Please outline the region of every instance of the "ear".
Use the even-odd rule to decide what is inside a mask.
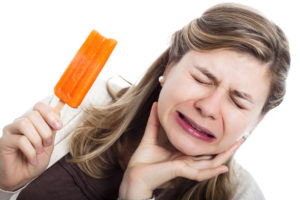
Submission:
[[[171,62],[168,62],[165,68],[163,75],[165,78],[167,77],[173,65]]]
[[[162,88],[163,86],[165,81],[170,71],[171,67],[171,65],[169,61],[166,66],[162,76],[159,77],[159,81]]]

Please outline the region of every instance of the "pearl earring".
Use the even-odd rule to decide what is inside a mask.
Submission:
[[[159,76],[158,81],[162,84],[164,81],[164,76]]]

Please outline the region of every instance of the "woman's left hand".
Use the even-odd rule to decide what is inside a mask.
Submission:
[[[208,159],[208,156],[198,157],[188,156],[179,152],[173,153],[158,145],[157,138],[160,125],[157,114],[157,103],[154,103],[150,114],[144,135],[138,147],[132,156],[123,177],[119,192],[119,198],[124,199],[136,200],[145,199],[151,197],[154,190],[163,184],[177,177],[182,177],[193,180],[202,181],[213,177],[219,174],[227,172],[228,168],[224,164],[233,154],[240,145],[242,141],[241,139],[235,143],[227,150],[219,154],[212,159]]]

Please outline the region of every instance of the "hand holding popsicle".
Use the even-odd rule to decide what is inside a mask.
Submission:
[[[3,130],[3,135],[0,141],[0,188],[13,191],[21,187],[35,177],[42,173],[46,169],[53,151],[55,132],[63,127],[59,114],[51,107],[43,103],[38,103],[34,106],[33,110],[18,118],[11,124],[6,126]]]
[[[55,94],[60,100],[54,108],[42,103],[37,103],[32,111],[17,119],[11,124],[6,126],[3,130],[3,135],[0,139],[0,188],[7,190],[15,190],[21,187],[42,173],[48,165],[54,148],[54,140],[56,131],[62,128],[62,123],[60,119],[60,111],[65,103],[74,108],[78,107],[100,72],[117,43],[114,39],[106,39],[97,32],[93,30],[81,47],[60,79],[55,87]]]

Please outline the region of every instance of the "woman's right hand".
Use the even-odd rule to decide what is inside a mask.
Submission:
[[[41,174],[45,170],[49,163],[50,158],[53,151],[54,145],[55,132],[62,128],[62,124],[59,112],[53,108],[43,103],[39,102],[34,106],[33,110],[18,118],[11,124],[7,125],[3,130],[3,134],[0,140],[0,188],[6,190],[13,191],[23,186],[31,180]]]

